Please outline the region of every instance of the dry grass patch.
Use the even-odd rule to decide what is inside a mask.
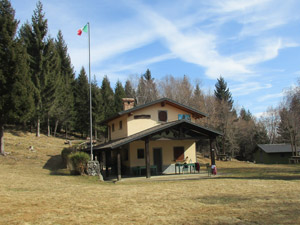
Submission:
[[[53,165],[59,165],[59,158],[55,158],[65,145],[62,139],[45,137],[37,138],[32,134],[18,134],[6,133],[6,151],[12,153],[5,157],[0,157],[0,224],[300,224],[300,218],[298,212],[300,205],[300,167],[293,165],[258,165],[236,161],[228,162],[217,162],[218,170],[220,175],[215,177],[195,180],[167,181],[155,181],[147,182],[139,179],[119,182],[115,184],[110,182],[100,183],[95,177],[81,176],[70,176],[63,168],[53,174]],[[31,144],[37,152],[31,152],[27,149]]]

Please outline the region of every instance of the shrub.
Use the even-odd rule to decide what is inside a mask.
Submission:
[[[84,171],[86,170],[87,166],[87,162],[89,161],[90,157],[87,153],[81,152],[74,152],[76,153],[71,153],[69,156],[69,158],[72,164],[75,169],[75,171],[81,174],[82,175],[84,175]]]

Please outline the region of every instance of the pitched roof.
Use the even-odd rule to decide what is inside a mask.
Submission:
[[[267,153],[281,153],[292,152],[291,145],[289,144],[258,144],[258,147]],[[300,148],[298,148],[298,150],[299,152]]]
[[[101,124],[105,124],[110,121],[119,117],[125,114],[129,113],[154,105],[158,103],[167,103],[177,108],[181,109],[190,113],[195,116],[200,117],[207,117],[207,114],[204,113],[191,107],[184,105],[168,98],[163,98],[147,103],[146,104],[137,106],[127,110],[119,112],[111,117],[105,120],[101,121],[100,125]]]
[[[182,125],[189,129],[189,131],[193,132],[197,135],[206,137],[215,137],[223,134],[220,133],[220,132],[212,130],[186,120],[176,120],[178,121],[169,122],[158,125],[129,136],[122,139],[115,140],[108,143],[105,143],[94,147],[95,150],[99,149],[114,149],[134,141],[139,140],[151,135],[154,135],[170,128],[176,127],[178,125]]]

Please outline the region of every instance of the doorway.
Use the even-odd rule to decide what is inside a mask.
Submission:
[[[157,169],[157,173],[160,174],[162,174],[162,149],[160,148],[153,148],[153,161],[155,166],[156,164]]]

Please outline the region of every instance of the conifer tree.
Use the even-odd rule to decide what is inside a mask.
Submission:
[[[125,84],[125,96],[128,98],[135,98],[136,96],[134,88],[133,88],[131,83],[130,80],[127,80]]]
[[[194,108],[199,110],[203,112],[205,111],[204,100],[204,96],[200,88],[198,83],[197,82],[196,87],[193,93],[192,100],[192,104],[191,104]]]
[[[0,0],[0,33],[1,31],[0,40],[0,154],[4,154],[4,126],[9,123],[16,123],[28,120],[28,116],[33,108],[32,105],[33,101],[32,94],[32,85],[28,73],[28,67],[26,61],[27,56],[26,51],[22,46],[22,42],[16,39],[16,33],[18,22],[14,17],[15,16],[15,12],[8,0]]]
[[[58,100],[58,94],[59,96],[58,88],[61,84],[60,67],[60,61],[53,40],[49,38],[47,42],[43,56],[44,57],[43,64],[43,78],[41,81],[41,89],[42,109],[42,113],[46,118],[47,124],[48,136],[50,136],[50,117],[54,116],[57,110],[56,103]],[[56,133],[57,124],[56,122],[55,131]]]
[[[97,140],[98,135],[97,135],[99,131],[102,132],[106,131],[104,130],[106,129],[98,125],[103,119],[104,118],[103,111],[103,102],[101,93],[101,89],[99,88],[97,84],[96,77],[94,77],[94,79],[92,83],[92,107],[93,125],[95,138],[93,139]]]
[[[116,112],[124,111],[123,110],[123,103],[122,98],[125,98],[126,96],[125,91],[123,87],[121,82],[119,81],[117,81],[114,94],[115,111]]]
[[[107,76],[104,76],[101,87],[101,91],[103,103],[103,109],[104,119],[106,119],[110,117],[115,113],[114,106],[114,94],[112,89],[110,85],[110,82]]]
[[[75,129],[83,135],[84,134],[88,135],[89,128],[90,114],[89,110],[90,106],[89,97],[89,85],[87,76],[84,68],[82,67],[78,77],[75,81],[75,90],[74,94],[75,100],[76,118]]]
[[[158,92],[156,87],[156,83],[154,82],[154,78],[152,77],[151,72],[149,69],[147,69],[145,74],[143,74],[140,78],[137,91],[137,104],[139,105],[154,101],[158,99]]]
[[[55,39],[56,50],[58,54],[60,62],[59,65],[59,71],[61,78],[61,82],[58,88],[57,100],[55,108],[55,113],[56,123],[57,125],[59,120],[65,128],[66,134],[67,137],[67,132],[72,126],[74,118],[74,83],[75,81],[73,68],[71,64],[71,60],[68,54],[67,50],[68,50],[61,31],[59,30],[56,41]]]
[[[215,88],[214,94],[218,104],[217,105],[217,114],[216,116],[219,122],[217,128],[223,132],[223,136],[220,138],[216,140],[218,140],[224,155],[226,153],[227,149],[230,149],[233,144],[235,140],[230,137],[234,137],[233,121],[236,119],[236,113],[234,113],[232,109],[233,105],[233,100],[231,94],[223,77],[220,77],[217,81]]]
[[[43,111],[43,107],[42,100],[43,81],[47,79],[45,73],[43,73],[43,65],[45,60],[44,55],[45,48],[46,44],[46,38],[48,30],[47,19],[45,19],[45,15],[43,11],[43,7],[40,1],[37,4],[36,8],[32,17],[32,25],[24,24],[22,28],[20,33],[27,47],[27,51],[30,56],[29,60],[30,68],[31,79],[34,85],[35,103],[35,109],[36,131],[36,136],[40,136],[40,124],[42,116]]]
[[[225,82],[224,78],[220,76],[219,80],[218,78],[215,87],[216,88],[214,92],[217,99],[221,101],[227,102],[231,110],[233,105],[233,100],[230,92],[228,87],[227,86],[227,82]]]

